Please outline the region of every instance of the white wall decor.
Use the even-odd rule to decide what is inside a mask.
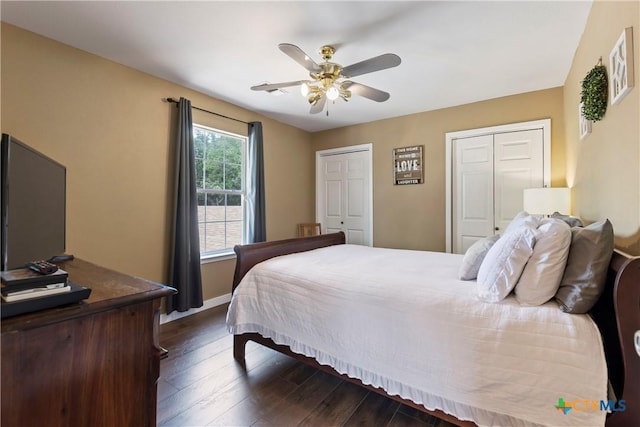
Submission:
[[[622,33],[620,37],[614,46],[609,56],[610,62],[610,97],[612,105],[618,104],[633,87],[634,83],[633,45],[632,27],[628,27]]]
[[[579,103],[578,109],[579,119],[579,129],[580,139],[584,139],[587,135],[591,133],[591,124],[592,122],[584,117],[583,112],[583,103]]]

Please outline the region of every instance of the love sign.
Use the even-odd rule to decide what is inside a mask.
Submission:
[[[418,184],[423,183],[423,146],[413,146],[393,149],[394,184],[397,185]]]

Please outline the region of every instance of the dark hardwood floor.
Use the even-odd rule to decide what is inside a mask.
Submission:
[[[169,350],[169,356],[162,361],[158,391],[157,420],[159,426],[384,426],[450,427],[454,425],[433,417],[320,371],[252,342],[247,343],[246,370],[234,361],[232,353],[232,337],[226,330],[225,318],[227,305],[223,305],[160,326],[160,344]]]

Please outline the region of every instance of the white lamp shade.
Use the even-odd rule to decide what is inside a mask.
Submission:
[[[307,97],[310,91],[309,86],[306,82],[301,85],[301,92],[302,96]]]
[[[328,88],[326,92],[326,95],[329,100],[336,100],[339,96],[339,92],[337,88],[333,86],[332,86]]]
[[[556,212],[567,215],[571,215],[571,208],[570,189],[565,187],[559,188],[560,187],[552,188],[544,187],[546,188],[532,188],[524,190],[523,199],[523,210],[531,214],[540,215],[550,215]]]

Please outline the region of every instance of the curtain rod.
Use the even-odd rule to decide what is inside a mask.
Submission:
[[[242,123],[247,124],[249,123],[242,120],[227,116],[214,112],[194,106],[192,104],[192,108],[200,111],[204,112],[221,117],[239,122]],[[166,98],[166,101],[172,103],[178,104],[179,102],[180,101],[173,98]]]

